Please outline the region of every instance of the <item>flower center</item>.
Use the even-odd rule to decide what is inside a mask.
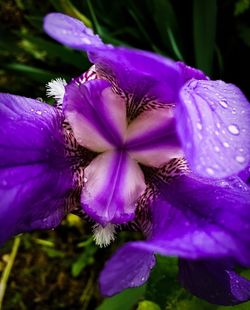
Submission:
[[[98,154],[87,166],[84,170],[84,184],[81,194],[81,206],[90,217],[103,226],[110,224],[121,224],[132,220],[135,215],[136,202],[146,189],[145,179],[139,164],[157,168],[168,162],[172,158],[180,157],[182,153],[179,141],[176,132],[175,119],[173,115],[173,109],[168,106],[145,110],[129,123],[126,114],[126,100],[113,91],[108,81],[97,79],[82,84],[72,83],[67,86],[64,101],[66,119],[72,128],[74,136],[79,145]]]

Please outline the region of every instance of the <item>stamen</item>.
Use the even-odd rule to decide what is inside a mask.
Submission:
[[[62,104],[64,95],[65,93],[65,87],[67,84],[65,80],[61,78],[59,78],[52,80],[46,84],[46,93],[48,97],[52,97],[60,104]]]
[[[95,224],[93,228],[94,238],[95,243],[102,248],[103,247],[107,247],[111,242],[115,240],[115,230],[116,226],[112,224],[109,224],[104,227],[98,224]]]

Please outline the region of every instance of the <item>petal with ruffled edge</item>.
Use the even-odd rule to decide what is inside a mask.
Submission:
[[[66,118],[70,124],[75,137],[79,144],[93,151],[100,152],[114,148],[123,144],[126,127],[126,112],[125,103],[123,99],[113,92],[108,82],[103,80],[92,80],[80,85],[79,85],[74,82],[67,86],[64,99],[64,110]]]
[[[231,266],[223,261],[201,260],[194,261],[181,259],[179,264],[180,280],[183,286],[191,292],[192,294],[204,299],[211,303],[223,305],[235,305],[246,301],[250,299],[250,281],[234,272]]]
[[[235,178],[229,181],[211,182],[211,180],[199,179],[188,176],[181,176],[168,184],[158,183],[158,187],[162,195],[154,202],[153,209],[153,231],[152,236],[148,241],[136,243],[138,248],[169,256],[178,256],[186,258],[196,259],[208,257],[214,258],[225,257],[232,257],[241,264],[246,266],[250,266],[250,215],[249,211],[250,203],[250,190],[239,178]]]
[[[79,21],[63,14],[56,13],[52,13],[46,16],[44,23],[44,28],[47,33],[55,39],[68,46],[77,48],[89,52],[89,58],[96,66],[97,74],[111,82],[118,93],[123,95],[127,100],[127,105],[128,117],[132,119],[136,117],[140,112],[153,106],[158,106],[159,103],[175,103],[178,97],[179,88],[183,85],[183,80],[180,72],[182,71],[176,63],[162,56],[147,52],[125,48],[121,48],[103,44],[98,38]]]
[[[65,198],[72,185],[72,177],[66,160],[64,156],[64,141],[61,124],[62,118],[56,109],[48,105],[35,100],[23,97],[6,94],[0,94],[0,117],[1,121],[0,134],[0,221],[0,243],[2,243],[11,236],[18,233],[35,229],[47,229],[52,228],[59,224],[65,214]]]
[[[166,163],[173,158],[181,157],[183,154],[180,141],[176,131],[176,122],[173,116],[173,108],[166,107],[143,112],[129,124],[127,132],[126,149],[132,158],[145,165],[154,167],[158,167]]]
[[[44,30],[53,38],[61,43],[66,45],[72,48],[81,49],[94,49],[103,45],[101,40],[98,35],[94,35],[93,31],[85,26],[82,22],[72,17],[65,15],[61,13],[50,13],[45,17],[44,22]]]
[[[107,223],[119,224],[127,222],[133,219],[135,210],[136,202],[138,198],[144,191],[146,187],[143,174],[140,168],[136,162],[130,158],[126,152],[118,151],[111,151],[98,155],[85,170],[85,174],[86,182],[81,195],[81,201],[84,211],[99,223],[105,226]]]
[[[131,244],[128,243],[117,251],[115,255],[107,262],[103,270],[100,275],[99,281],[102,294],[109,296],[113,295],[125,289],[139,286],[145,283],[148,279],[151,270],[155,264],[155,258],[153,253],[149,253],[143,250],[139,250]]]
[[[180,96],[181,99],[176,108],[176,116],[178,120],[178,129],[185,153],[192,169],[197,173],[203,176],[207,176],[217,178],[223,178],[235,174],[244,169],[250,160],[250,141],[249,137],[250,125],[250,104],[240,90],[235,86],[231,84],[227,84],[221,81],[192,80],[183,87]]]

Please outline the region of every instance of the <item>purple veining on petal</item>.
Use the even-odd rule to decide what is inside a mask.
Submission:
[[[101,49],[89,54],[89,57],[92,62],[96,64],[97,72],[101,73],[103,77],[107,77],[111,82],[114,81],[116,86],[122,90],[126,95],[133,95],[133,104],[139,104],[145,96],[162,103],[172,103],[176,102],[180,88],[183,83],[179,67],[171,60],[153,53],[132,49],[120,48],[106,49]]]
[[[131,244],[128,243],[117,251],[113,257],[107,262],[101,274],[99,279],[101,291],[104,295],[109,296],[113,295],[127,288],[140,286],[146,282],[155,263],[155,259],[153,253],[150,253],[143,250],[138,249]]]
[[[93,80],[80,85],[78,85],[74,82],[67,86],[65,95],[64,108],[66,118],[69,122],[73,130],[75,136],[79,144],[94,151],[104,151],[123,144],[124,135],[126,127],[126,113],[124,101],[112,92],[108,82],[103,80]]]
[[[135,206],[136,201],[145,189],[144,176],[138,164],[129,157],[126,152],[118,151],[114,151],[112,152],[106,152],[96,157],[85,170],[85,174],[86,182],[81,195],[81,202],[85,212],[102,225],[106,225],[108,223],[119,224],[127,222],[134,218]]]
[[[0,135],[0,203],[1,207],[0,214],[0,221],[1,225],[0,236],[0,243],[2,243],[11,236],[18,233],[35,229],[48,229],[57,226],[65,215],[65,200],[68,193],[72,186],[72,176],[66,159],[64,153],[64,140],[61,127],[62,117],[56,109],[48,105],[35,100],[23,97],[6,94],[0,94],[0,116],[1,120]]]
[[[203,176],[208,176],[214,178],[220,178],[229,176],[235,174],[244,169],[250,160],[250,140],[248,134],[250,130],[250,104],[240,90],[235,86],[231,84],[227,84],[221,81],[192,80],[183,87],[180,95],[181,99],[180,103],[176,108],[176,116],[178,120],[178,130],[186,156],[192,169],[197,173]]]
[[[91,29],[86,27],[82,22],[76,19],[61,13],[50,13],[45,17],[44,22],[44,28],[45,32],[53,38],[61,43],[66,45],[72,48],[88,50],[93,50],[104,45],[98,35],[95,35]]]
[[[223,260],[202,260],[194,261],[181,259],[179,265],[181,284],[193,294],[206,300],[211,303],[223,305],[233,305],[241,303],[250,299],[250,281],[234,272],[231,265],[229,265]]]

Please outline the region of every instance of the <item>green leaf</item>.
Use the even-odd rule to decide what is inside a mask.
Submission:
[[[143,300],[145,301],[141,301],[138,306],[137,309],[138,310],[161,310],[159,306],[157,304],[147,300]]]
[[[84,252],[80,255],[79,256],[76,261],[72,264],[71,269],[71,273],[73,277],[77,277],[86,266],[91,265],[94,263],[94,256],[97,250],[97,248],[92,244],[85,248],[84,247]]]
[[[182,294],[183,290],[180,285],[177,279],[178,265],[177,258],[165,257],[161,256],[157,256],[157,262],[156,267],[152,270],[150,278],[147,285],[145,298],[148,300],[150,300],[160,305],[164,309],[169,302],[173,302]]]
[[[87,67],[89,63],[84,53],[80,53],[78,52],[65,47],[62,45],[37,37],[30,35],[28,35],[24,34],[23,36],[22,34],[23,40],[22,39],[21,44],[25,49],[25,50],[34,56],[32,57],[35,57],[38,50],[39,52],[44,54],[44,52],[46,53],[44,57],[52,58],[56,58],[60,60],[62,63],[66,63],[82,69],[84,66]],[[26,46],[24,43],[26,42]],[[28,41],[29,44],[27,44]]]
[[[106,298],[100,306],[95,309],[98,310],[131,310],[134,305],[143,297],[145,290],[145,286],[125,290],[119,294],[113,296],[109,298]]]
[[[152,11],[152,16],[159,32],[163,43],[163,45],[166,41],[177,59],[183,60],[183,57],[179,47],[181,45],[180,40],[178,34],[178,25],[177,18],[175,14],[174,10],[170,1],[166,0],[150,0],[148,3],[149,7]]]
[[[197,67],[202,70],[210,76],[212,72],[213,59],[215,48],[216,23],[217,7],[216,0],[193,0],[193,24],[194,40],[194,44],[196,64]]]
[[[235,6],[234,15],[237,16],[242,14],[246,12],[250,7],[250,0],[238,0],[235,4]]]
[[[45,83],[49,81],[58,77],[61,77],[66,79],[66,80],[70,78],[66,76],[59,73],[48,72],[48,71],[30,66],[22,64],[14,63],[10,63],[12,64],[5,65],[4,68],[14,71],[30,78],[38,82]]]

